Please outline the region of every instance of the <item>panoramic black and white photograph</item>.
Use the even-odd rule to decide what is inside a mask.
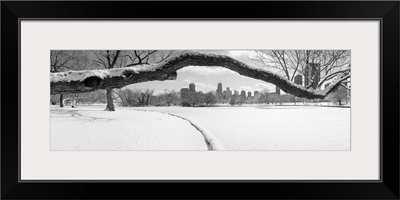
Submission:
[[[220,150],[241,151],[306,151],[310,150],[335,151],[351,151],[351,50],[309,49],[291,49],[195,50],[100,50],[53,50],[49,51],[50,70],[50,150],[57,151],[216,151]]]

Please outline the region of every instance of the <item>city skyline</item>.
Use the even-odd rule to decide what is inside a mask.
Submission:
[[[265,89],[269,90],[272,93],[276,93],[287,94],[281,90],[277,90],[275,85],[270,83],[240,75],[237,72],[221,67],[188,66],[188,67],[178,70],[176,80],[155,81],[138,83],[127,86],[127,88],[134,89],[154,89],[154,94],[159,94],[164,93],[165,90],[169,90],[180,91],[181,88],[185,87],[190,83],[196,84],[196,89],[205,93],[212,91],[216,92],[215,84],[217,83],[224,82],[224,84],[229,85],[231,89],[236,88],[239,92],[243,90],[248,91],[261,91]],[[309,80],[305,77],[312,77],[315,73],[317,74],[314,79],[312,87],[316,88],[317,84],[320,79],[320,66],[316,63],[310,63],[310,67],[306,67],[302,74],[297,73],[296,77],[291,81],[297,84],[305,86],[309,84]],[[202,50],[202,52],[209,53],[216,53],[230,56],[245,63],[249,63],[259,67],[263,65],[251,58],[251,51],[220,51]],[[324,89],[326,85],[322,85],[321,88]]]
[[[286,94],[278,87],[273,84],[250,78],[242,76],[237,73],[221,67],[205,67],[194,66],[190,67],[186,67],[190,70],[182,70],[183,78],[176,78],[178,80],[156,81],[146,82],[132,85],[127,88],[134,89],[155,89],[154,94],[160,94],[167,90],[173,90],[177,92],[186,87],[190,91],[194,92],[194,89],[190,89],[190,85],[194,84],[196,88],[196,92],[200,91],[204,93],[212,92],[216,94],[220,93],[224,95],[226,90],[231,93],[228,95],[234,95],[236,90],[239,96],[242,91],[246,91],[245,96],[249,96],[248,92],[251,91],[252,95],[250,96],[255,96],[254,92],[260,92],[266,89],[271,93]],[[206,79],[203,81],[208,81],[207,85],[201,81],[195,82],[196,78],[184,78],[186,76],[197,77],[192,74],[196,74],[199,76],[208,76],[206,77],[214,76],[211,80],[217,80],[219,81],[211,83]],[[303,75],[297,74],[293,81],[296,84],[304,86],[308,84],[307,78]],[[215,76],[222,76],[229,82],[234,83],[241,86],[235,88],[229,85],[229,87],[225,87],[225,91],[219,77],[216,79]],[[247,83],[252,82],[255,84],[240,84],[240,81],[236,81],[240,79]],[[232,79],[227,79],[223,76],[232,76],[235,77],[234,81],[232,82]],[[317,76],[314,81],[318,82],[321,77]],[[310,76],[310,74],[306,72],[305,76]],[[330,84],[326,84],[321,87],[323,88],[325,87]],[[315,71],[319,70],[317,67],[316,70]]]
[[[216,87],[215,85],[219,82],[223,82],[224,84],[229,85],[233,88],[248,90],[262,90],[266,88],[272,91],[275,90],[275,85],[259,80],[243,76],[234,71],[221,67],[217,67],[189,66],[177,71],[177,80],[155,81],[134,84],[126,87],[129,88],[144,89],[149,88],[154,89],[154,94],[158,94],[163,93],[165,89],[179,91],[181,88],[186,87],[190,83],[196,84],[196,90],[204,92],[215,91]],[[230,56],[245,63],[251,63],[255,65],[260,64],[249,58],[247,54],[250,51],[227,51],[217,50],[213,51],[209,50],[210,51],[202,51],[209,53],[216,53]]]
[[[222,83],[220,81],[217,85],[215,92],[215,94],[220,94],[227,97],[235,95],[239,95],[239,92],[242,97],[244,93],[246,97],[254,97],[255,95],[260,93],[260,91],[258,90],[249,91],[243,90],[235,90],[237,89],[231,90],[231,88],[230,87],[226,87],[224,91],[222,85]],[[187,85],[189,86],[187,87],[181,88],[180,91],[191,92],[200,92],[205,93],[202,91],[197,91],[196,89],[196,85],[195,83],[191,83]],[[214,91],[207,91],[210,92],[214,93]],[[273,93],[272,91],[269,92]]]
[[[154,94],[164,93],[165,90],[173,90],[178,91],[182,88],[187,87],[190,83],[194,83],[196,86],[196,90],[204,92],[216,91],[217,87],[217,83],[222,82],[226,85],[229,85],[232,91],[234,87],[235,89],[241,91],[241,90],[252,91],[257,90],[261,91],[264,89],[268,89],[271,91],[275,91],[275,85],[259,80],[243,76],[235,72],[225,68],[219,67],[211,67],[192,66],[184,68],[178,71],[178,75],[176,80],[156,81],[147,82],[134,84],[126,87],[132,89],[148,89],[146,88],[154,89]]]

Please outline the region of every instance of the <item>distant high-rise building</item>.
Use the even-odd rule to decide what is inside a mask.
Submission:
[[[240,93],[236,90],[234,90],[234,95],[238,96],[239,94]]]
[[[195,92],[195,85],[196,84],[192,83],[190,84],[189,85],[189,91],[191,92]]]
[[[226,99],[228,99],[232,96],[232,92],[229,87],[227,87],[225,93],[226,91],[226,96],[225,94]]]
[[[308,86],[310,83],[310,78],[312,81],[312,88],[316,89],[320,80],[320,64],[318,63],[309,63],[307,67],[306,65],[305,72],[305,82],[304,80],[305,86]]]
[[[254,96],[257,96],[259,93],[260,92],[256,90],[255,92],[254,90]]]
[[[294,79],[295,84],[300,85],[302,85],[303,81],[302,82],[303,76],[301,74],[297,74]]]
[[[312,86],[315,90],[318,86],[318,84],[320,80],[320,64],[316,64],[314,68],[315,68],[315,73],[314,77],[313,86]]]
[[[280,95],[280,88],[276,86],[276,88],[275,93],[279,95]]]
[[[244,98],[246,98],[246,92],[243,90],[242,90],[240,95]]]
[[[311,75],[311,71],[312,71],[310,66],[312,65],[308,64],[307,64],[304,69],[304,74],[305,78],[304,82],[305,86],[308,86],[310,81],[310,79],[309,81]]]
[[[216,92],[220,94],[222,94],[222,83],[218,83],[218,86]]]
[[[251,98],[252,96],[251,90],[250,92],[249,90],[247,97],[247,98]]]

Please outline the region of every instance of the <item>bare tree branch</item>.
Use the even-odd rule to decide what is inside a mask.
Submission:
[[[77,93],[93,91],[99,89],[120,88],[135,83],[159,80],[174,80],[177,76],[177,70],[189,66],[220,66],[237,72],[241,75],[265,81],[277,85],[283,91],[294,95],[298,97],[303,97],[311,99],[319,98],[323,98],[338,87],[340,83],[350,77],[350,73],[345,72],[337,77],[329,87],[322,91],[320,90],[307,89],[297,85],[290,81],[276,74],[262,68],[251,66],[227,56],[194,52],[184,52],[159,64],[147,65],[141,65],[133,67],[118,69],[81,71],[58,73],[51,73],[51,94],[66,93]]]

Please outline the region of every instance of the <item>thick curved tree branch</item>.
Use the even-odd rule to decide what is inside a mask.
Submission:
[[[94,91],[100,89],[119,88],[136,83],[151,81],[175,80],[177,76],[177,70],[181,69],[188,66],[208,66],[213,67],[217,66],[226,68],[236,72],[242,75],[274,84],[287,93],[293,94],[298,97],[302,97],[310,99],[320,99],[324,98],[331,92],[337,89],[342,81],[347,80],[350,76],[350,72],[341,73],[332,84],[324,90],[307,89],[263,68],[251,66],[225,55],[221,55],[193,52],[185,52],[168,59],[161,63],[150,65],[140,65],[132,67],[102,70],[73,71],[58,73],[51,73],[51,94],[68,93],[78,93]]]

